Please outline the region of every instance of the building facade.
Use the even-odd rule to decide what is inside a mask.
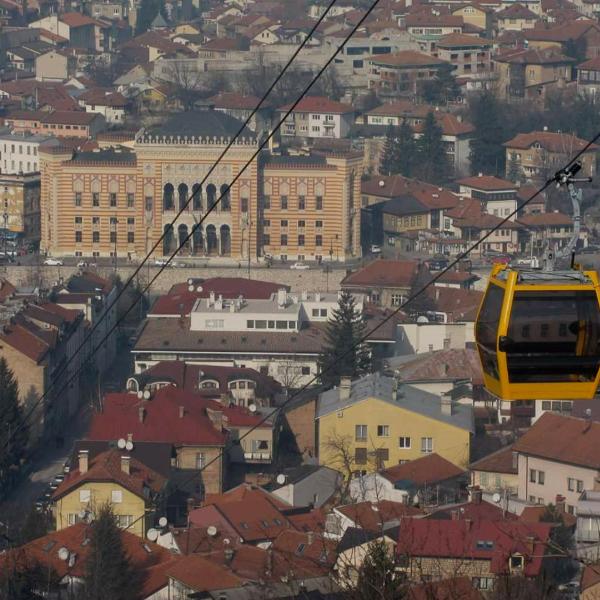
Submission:
[[[45,149],[41,155],[42,183],[42,249],[53,255],[100,256],[144,256],[165,232],[164,239],[155,254],[168,255],[180,247],[179,256],[225,257],[254,261],[265,253],[284,259],[325,258],[344,260],[359,255],[360,211],[355,209],[359,192],[362,155],[352,154],[320,156],[314,158],[270,157],[260,163],[254,158],[258,147],[255,134],[246,128],[214,170],[213,163],[241,128],[241,122],[219,111],[207,110],[179,114],[157,128],[139,131],[132,151],[114,149],[77,153],[61,148]],[[171,224],[180,208],[184,208],[175,225]]]

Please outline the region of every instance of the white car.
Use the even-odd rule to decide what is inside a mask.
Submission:
[[[372,245],[371,246],[370,250],[372,254],[381,254],[381,247],[378,245],[374,245],[376,244]]]
[[[63,266],[63,261],[59,259],[51,258],[46,258],[43,263],[44,265],[51,266]]]
[[[296,262],[291,265],[289,269],[304,270],[310,269],[310,266],[308,264],[301,262]]]
[[[172,260],[169,264],[167,260],[168,259],[162,259],[158,258],[154,260],[154,265],[160,267],[166,266],[173,267],[175,266],[175,264]]]
[[[77,266],[78,268],[95,267],[97,266],[96,263],[90,263],[86,261],[81,261],[77,263]]]

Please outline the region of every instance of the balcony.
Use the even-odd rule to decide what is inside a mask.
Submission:
[[[245,462],[250,463],[264,463],[271,462],[272,456],[270,452],[244,452],[244,458]]]

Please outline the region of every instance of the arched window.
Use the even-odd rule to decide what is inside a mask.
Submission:
[[[195,183],[192,187],[192,194],[193,198],[192,205],[194,211],[202,211],[202,188],[199,183]]]
[[[181,183],[178,187],[179,205],[179,210],[183,210],[186,205],[188,197],[188,187],[185,183]]]
[[[220,203],[220,207],[222,211],[230,211],[231,206],[230,203],[230,189],[227,184],[223,184],[220,189],[221,199]]]
[[[174,188],[171,183],[167,183],[164,187],[163,196],[163,208],[165,211],[174,210]]]

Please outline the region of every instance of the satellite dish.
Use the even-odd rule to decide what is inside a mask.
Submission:
[[[383,187],[385,186],[385,182],[384,180],[380,180],[378,183],[379,187]]]
[[[142,399],[143,397],[143,391],[141,390],[140,389],[137,393],[137,395],[138,399]]]
[[[420,501],[419,495],[417,494],[415,494],[413,498],[413,503],[414,505],[418,505]]]
[[[157,529],[151,528],[147,531],[147,537],[150,541],[154,541],[153,542],[157,540],[159,536],[159,532]]]
[[[276,479],[277,483],[281,485],[285,484],[286,480],[286,476],[283,474],[278,474]]]
[[[62,546],[58,551],[58,555],[59,559],[63,561],[67,561],[69,557],[69,551],[66,547]]]
[[[203,287],[200,285],[196,287],[196,291],[198,292],[202,292],[203,291]]]
[[[429,323],[429,319],[426,316],[422,315],[417,318],[417,323],[422,323],[420,324]]]
[[[230,538],[224,538],[222,542],[225,545],[229,545],[231,543],[229,539]]]
[[[248,408],[250,412],[255,413],[257,410],[257,406],[253,403],[249,405]]]
[[[188,278],[187,280],[187,284],[190,286],[193,286],[193,280],[192,278]]]
[[[501,499],[501,495],[498,493],[494,493],[492,497],[493,502],[497,504],[500,503]]]
[[[144,390],[143,394],[143,398],[146,400],[149,400],[151,395],[149,390]]]
[[[217,533],[217,529],[214,525],[210,525],[207,529],[207,534],[212,537],[216,536]]]
[[[591,418],[592,414],[592,410],[590,408],[586,408],[585,412],[586,418]]]
[[[194,287],[193,285],[189,285],[188,287],[188,291],[193,292],[195,288]]]
[[[125,447],[126,450],[128,451],[132,451],[134,446],[133,447],[133,442],[129,441],[127,441]]]
[[[163,516],[159,520],[159,524],[162,528],[163,527],[167,526],[168,520],[167,522],[167,518]]]
[[[124,438],[120,438],[117,443],[118,448],[121,449],[125,449],[126,447],[126,441]]]

